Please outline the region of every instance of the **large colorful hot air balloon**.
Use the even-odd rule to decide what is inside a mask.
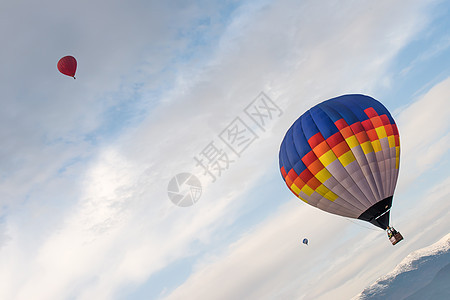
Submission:
[[[399,170],[400,150],[399,135],[396,124],[388,110],[377,100],[365,95],[345,95],[325,101],[313,107],[298,118],[287,132],[281,145],[279,155],[279,163],[282,176],[290,190],[303,201],[329,213],[367,221],[387,231],[391,242],[395,244],[402,239],[401,234],[389,226],[389,215]]]
[[[77,66],[77,62],[75,58],[72,56],[66,56],[64,57],[63,57],[58,61],[57,66],[58,70],[63,74],[74,78],[75,80],[75,75]]]

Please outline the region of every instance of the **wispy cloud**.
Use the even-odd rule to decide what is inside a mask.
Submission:
[[[450,78],[448,78],[432,88],[417,101],[413,103],[399,114],[398,119],[398,124],[401,131],[402,160],[409,162],[401,165],[400,175],[403,179],[402,184],[410,184],[415,179],[423,174],[424,172],[438,163],[444,158],[450,147],[449,136],[450,123],[448,121],[448,116],[450,112],[450,107],[447,105],[450,92]],[[400,184],[399,189],[408,187]]]

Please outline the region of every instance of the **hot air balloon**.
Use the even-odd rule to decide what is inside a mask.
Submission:
[[[390,210],[399,170],[400,151],[399,134],[396,124],[388,110],[378,101],[368,96],[357,94],[351,94],[330,99],[311,108],[298,118],[288,130],[282,142],[279,153],[279,164],[282,176],[289,189],[299,198],[308,204],[327,212],[345,217],[363,220],[387,231],[390,240],[394,245],[404,238],[389,225]]]
[[[309,245],[308,244],[308,239],[306,238],[303,239],[303,244]]]
[[[63,57],[58,61],[57,66],[58,70],[63,74],[74,78],[75,80],[75,74],[77,66],[77,62],[75,58],[72,56],[66,56],[64,57]]]

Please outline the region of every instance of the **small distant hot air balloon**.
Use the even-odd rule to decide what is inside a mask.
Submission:
[[[308,244],[308,239],[306,238],[303,239],[303,244],[309,245]]]
[[[287,132],[281,145],[279,155],[280,170],[283,178],[289,189],[298,197],[308,204],[327,212],[345,217],[363,220],[387,231],[390,240],[394,245],[404,238],[388,224],[391,206],[399,170],[400,150],[399,133],[394,120],[388,110],[377,100],[365,95],[354,94],[341,96],[323,102],[313,107],[298,118]]]
[[[64,57],[63,57],[58,61],[57,66],[58,70],[63,74],[74,78],[75,80],[75,74],[77,66],[77,62],[75,58],[72,56],[66,56]]]

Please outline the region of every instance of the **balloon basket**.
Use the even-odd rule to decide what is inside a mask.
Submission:
[[[403,237],[400,232],[398,232],[391,237],[388,239],[391,241],[392,245],[394,245],[401,241],[402,239],[403,241]]]

